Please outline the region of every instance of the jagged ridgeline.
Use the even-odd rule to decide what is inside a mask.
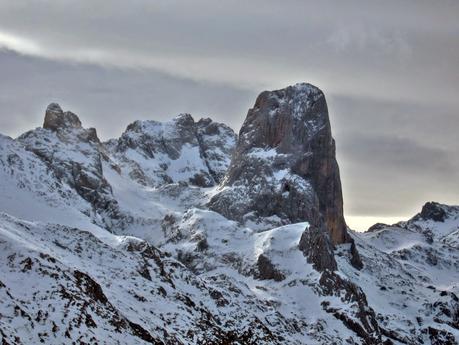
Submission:
[[[340,176],[324,92],[311,84],[301,83],[278,90],[261,92],[249,112],[237,136],[230,127],[207,118],[196,120],[189,114],[181,114],[167,122],[135,121],[117,138],[102,142],[93,128],[86,129],[77,115],[52,102],[46,110],[43,125],[14,139],[0,135],[0,337],[3,344],[360,344],[457,344],[459,337],[459,207],[429,202],[411,220],[393,225],[377,224],[365,233],[354,233],[345,224]]]

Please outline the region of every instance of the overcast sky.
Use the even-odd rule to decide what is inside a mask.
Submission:
[[[388,222],[413,216],[425,201],[433,200],[459,205],[459,0],[426,1],[422,0],[373,1],[237,0],[220,1],[210,0],[54,1],[0,0],[0,132],[12,136],[41,125],[46,105],[55,101],[78,114],[86,127],[95,126],[103,139],[119,136],[129,123],[137,119],[166,120],[181,112],[190,112],[197,118],[204,116],[227,123],[237,131],[259,92],[268,89],[277,89],[305,80],[319,87],[326,93],[341,168],[346,217],[351,226],[361,230],[378,220]]]

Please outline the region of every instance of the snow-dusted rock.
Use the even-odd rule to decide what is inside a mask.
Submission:
[[[455,213],[459,213],[459,208],[440,204],[435,202],[428,202],[424,204],[421,211],[415,218],[418,219],[427,220],[425,221],[431,220],[437,222],[444,222],[450,215]]]
[[[129,125],[124,133],[119,139],[110,141],[106,144],[111,154],[119,163],[122,168],[128,170],[131,177],[143,185],[156,186],[177,182],[185,182],[202,187],[210,187],[219,182],[226,171],[235,145],[236,137],[233,131],[225,125],[213,122],[209,119],[202,119],[196,123],[190,114],[181,114],[171,121],[163,123],[155,121],[137,121]]]
[[[313,264],[315,269],[321,272],[327,270],[334,271],[338,268],[334,256],[334,248],[325,230],[315,226],[310,226],[308,230],[303,233],[299,242],[299,248],[304,254],[308,258],[308,262]]]
[[[307,221],[318,225],[324,221],[334,244],[347,242],[346,224],[343,215],[343,204],[339,171],[335,156],[335,144],[332,136],[325,97],[321,90],[309,84],[298,84],[279,90],[262,92],[258,97],[253,108],[249,110],[245,121],[240,131],[237,147],[221,191],[211,199],[209,206],[229,218],[245,222],[250,221],[259,223],[262,228],[264,223],[271,224],[273,219],[277,220],[277,225]]]
[[[25,148],[40,158],[61,182],[68,185],[92,206],[94,212],[109,228],[116,225],[120,217],[117,201],[113,198],[111,186],[104,177],[103,162],[108,162],[109,158],[97,136],[95,128],[84,129],[76,115],[70,112],[63,113],[59,105],[53,103],[48,106],[45,117],[44,127],[26,132],[17,139]]]
[[[213,178],[216,183],[220,183],[225,175],[230,164],[232,155],[236,145],[237,136],[231,128],[221,123],[214,122],[209,118],[205,118],[199,120],[196,124],[196,134],[201,150],[201,154],[206,163],[209,173]]]

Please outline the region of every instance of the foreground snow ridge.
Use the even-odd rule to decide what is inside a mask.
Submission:
[[[363,234],[347,229],[342,210],[341,184],[324,93],[313,85],[302,83],[279,90],[261,92],[237,136],[228,126],[208,119],[195,120],[190,114],[181,114],[167,122],[139,121],[129,124],[121,137],[101,143],[94,128],[86,129],[77,116],[52,102],[46,111],[43,125],[14,139],[0,135],[0,335],[3,344],[391,344],[459,344],[459,207],[429,202],[410,220],[393,225],[377,224]]]

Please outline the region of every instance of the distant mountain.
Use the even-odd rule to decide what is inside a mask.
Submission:
[[[412,219],[392,225],[378,224],[363,234],[348,229],[344,218],[340,177],[325,97],[321,90],[311,84],[297,84],[284,89],[261,92],[237,136],[228,126],[205,119],[195,121],[190,114],[181,114],[168,122],[136,121],[118,138],[101,143],[94,128],[86,129],[75,113],[63,111],[55,102],[47,107],[43,127],[34,129],[14,139],[0,135],[0,335],[3,344],[383,344],[459,344],[459,207],[429,202]]]

